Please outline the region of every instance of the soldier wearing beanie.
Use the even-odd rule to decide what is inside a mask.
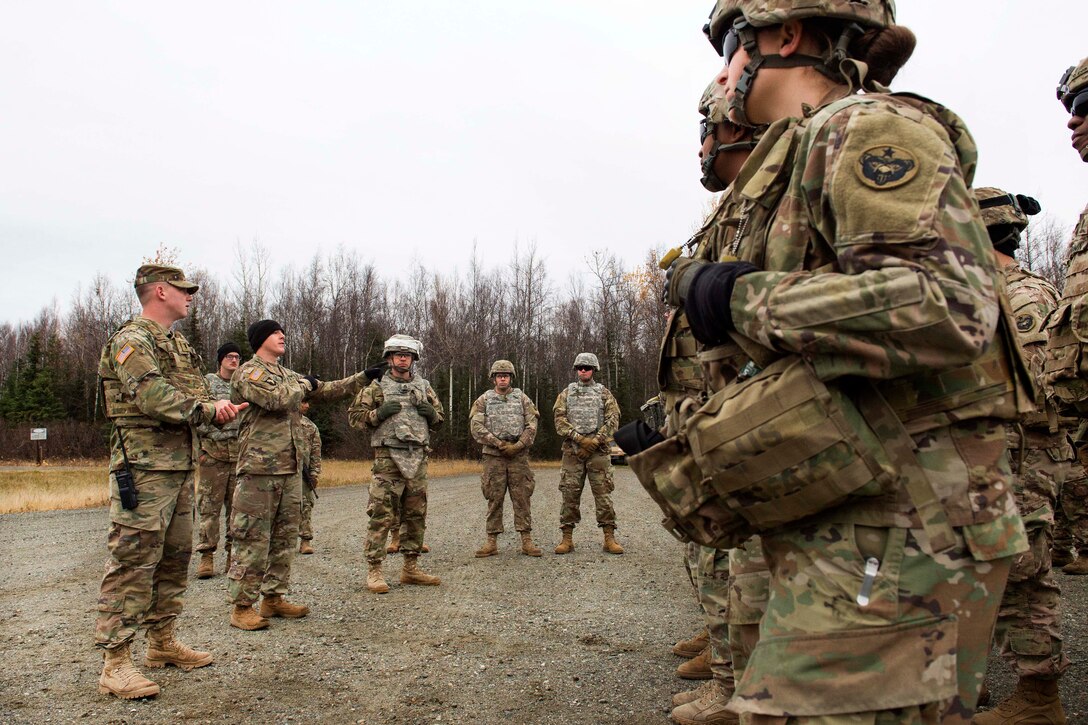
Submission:
[[[104,663],[98,691],[125,699],[157,696],[160,687],[137,671],[131,659],[131,643],[140,624],[146,625],[148,642],[144,665],[157,668],[172,664],[186,671],[212,663],[212,653],[193,650],[175,638],[175,622],[182,609],[192,548],[193,477],[198,439],[195,428],[206,424],[227,425],[247,406],[214,399],[200,371],[200,358],[181,333],[170,330],[173,323],[184,318],[197,288],[177,267],[147,264],[138,269],[134,284],[143,311],[124,323],[104,346],[98,367],[106,416],[114,424],[111,436],[109,558],[101,584],[94,642],[103,651]]]
[[[300,409],[303,400],[332,400],[352,395],[367,382],[363,372],[337,381],[325,383],[312,375],[302,375],[279,364],[286,350],[286,334],[277,321],[266,319],[251,324],[246,333],[255,355],[237,370],[232,379],[232,400],[251,404],[241,419],[236,483],[230,527],[234,550],[228,574],[228,591],[233,604],[230,625],[247,631],[267,628],[270,617],[298,618],[307,615],[310,608],[287,601],[291,563],[298,543],[306,444]],[[259,613],[252,605],[262,596]]]
[[[199,524],[196,550],[201,554],[196,576],[202,579],[214,576],[214,555],[219,542],[221,512],[225,511],[225,519],[229,524],[236,477],[235,469],[238,457],[238,419],[219,427],[205,425],[200,428],[201,453],[198,468],[196,486],[196,505]],[[217,372],[205,374],[205,378],[214,397],[221,400],[231,400],[231,377],[241,364],[241,347],[229,340],[217,349]],[[225,555],[224,572],[229,571],[231,555],[231,540],[228,526],[224,545]]]

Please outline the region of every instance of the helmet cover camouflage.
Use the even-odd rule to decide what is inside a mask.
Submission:
[[[1000,189],[992,187],[981,187],[973,190],[976,199],[979,203],[983,221],[987,228],[1003,224],[1011,225],[1021,230],[1027,227],[1029,222],[1027,216],[1036,214],[1041,210],[1041,206],[1034,198],[1023,195],[1014,195]]]
[[[490,369],[489,377],[493,377],[497,374],[501,373],[508,374],[513,378],[515,375],[515,369],[512,362],[504,359],[494,361]]]
[[[395,334],[384,342],[383,359],[394,353],[404,353],[413,355],[414,359],[417,360],[421,357],[423,347],[420,341],[407,335]]]
[[[716,38],[721,38],[737,18],[742,16],[754,27],[767,27],[781,24],[792,19],[821,18],[835,18],[858,23],[866,27],[883,28],[895,23],[895,0],[717,0],[710,16],[710,20],[704,30],[714,43]],[[720,42],[715,47],[720,49]]]
[[[600,369],[598,358],[594,353],[582,352],[577,355],[572,366],[576,368],[580,366],[590,366],[596,370]]]
[[[1085,58],[1078,64],[1067,69],[1060,80],[1057,92],[1057,98],[1065,104],[1071,103],[1072,99],[1080,92],[1088,89],[1088,58]]]

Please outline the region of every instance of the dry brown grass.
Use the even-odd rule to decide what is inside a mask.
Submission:
[[[0,514],[69,509],[89,508],[107,505],[109,496],[106,461],[66,461],[66,470],[55,470],[59,463],[26,471],[0,470]],[[322,466],[321,487],[333,487],[371,483],[370,462],[363,460],[325,460]],[[479,475],[482,469],[479,461],[463,459],[432,459],[428,466],[428,475],[430,479],[464,475]],[[559,461],[533,461],[533,468],[553,468],[559,466]]]

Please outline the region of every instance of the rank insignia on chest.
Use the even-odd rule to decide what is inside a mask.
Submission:
[[[250,381],[258,381],[263,376],[264,370],[259,368],[253,371],[249,376]]]
[[[130,344],[126,344],[117,354],[116,359],[119,364],[123,364],[134,351],[134,347]]]
[[[883,145],[868,149],[862,153],[855,168],[858,176],[862,183],[871,188],[882,190],[902,186],[914,178],[918,171],[918,165],[914,156],[908,151],[899,147],[888,145]]]

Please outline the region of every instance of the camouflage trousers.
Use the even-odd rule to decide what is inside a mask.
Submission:
[[[1014,480],[1015,500],[1028,532],[1029,551],[1016,555],[998,615],[995,638],[1000,645],[1002,656],[1013,665],[1019,677],[1057,678],[1071,664],[1063,653],[1060,633],[1061,613],[1061,597],[1060,588],[1051,569],[1051,545],[1057,495],[1071,469],[1073,451],[1063,437],[1055,440],[1029,432],[1027,442],[1031,444],[1052,443],[1050,447],[1034,446],[1021,449],[1010,445],[1010,458],[1018,472]]]
[[[1088,445],[1078,442],[1076,452],[1077,460],[1061,488],[1056,516],[1056,524],[1054,534],[1054,548],[1061,550],[1074,550],[1088,554]]]
[[[301,474],[273,475],[244,473],[239,475],[235,492],[230,530],[233,541],[233,556],[231,566],[227,573],[229,598],[237,605],[248,605],[254,603],[260,595],[285,595],[288,591],[291,566],[298,539],[298,529],[301,512],[302,487]]]
[[[96,646],[112,649],[130,641],[141,624],[157,630],[171,621],[182,611],[192,549],[193,501],[194,476],[192,471],[155,471],[133,470],[138,496],[138,507],[128,511],[121,506],[115,478],[110,476],[110,525],[107,544],[109,552],[101,585],[95,631]]]
[[[759,624],[767,607],[770,573],[762,551],[761,539],[757,536],[749,539],[729,552],[729,575],[728,630],[729,646],[734,676],[738,682],[742,677],[759,638]]]
[[[486,534],[504,533],[503,512],[505,498],[508,490],[513,512],[515,529],[519,532],[528,532],[532,530],[531,500],[535,487],[535,480],[529,464],[527,451],[510,457],[483,455],[483,472],[481,480],[482,493],[488,504],[486,527]]]
[[[1014,554],[1024,546],[1020,518],[1010,514],[995,522],[956,529],[956,544],[951,551],[934,555],[923,530],[864,526],[847,523],[812,523],[763,535],[762,546],[771,573],[767,608],[760,625],[759,638],[729,707],[756,723],[969,723],[986,668],[989,641]],[[867,601],[860,602],[868,561],[869,570],[877,566]]]
[[[423,543],[427,505],[427,460],[422,462],[415,478],[407,479],[401,473],[395,462],[389,457],[378,452],[373,463],[372,474],[374,479],[369,488],[369,498],[367,511],[369,518],[365,549],[365,556],[368,563],[379,563],[386,557],[386,536],[399,521],[401,534],[400,551],[405,554],[419,554]]]
[[[316,491],[308,484],[303,481],[302,490],[302,497],[299,530],[299,538],[303,540],[313,540],[312,516],[312,512],[316,499]]]
[[[562,495],[560,518],[561,528],[573,527],[581,521],[580,502],[587,477],[595,502],[596,520],[599,527],[616,527],[616,519],[610,495],[614,489],[613,470],[608,453],[591,455],[585,462],[570,453],[563,452],[559,488]]]
[[[732,693],[735,687],[734,674],[728,639],[729,599],[729,550],[698,546],[697,551],[697,597],[704,614],[709,640],[710,653],[709,662],[714,679],[718,681],[725,692]]]
[[[225,519],[227,523],[226,545],[229,549],[231,540],[229,530],[232,503],[236,481],[236,461],[221,461],[202,453],[198,467],[196,483],[196,510],[199,518],[197,552],[215,552],[219,541],[221,512],[225,511]]]

